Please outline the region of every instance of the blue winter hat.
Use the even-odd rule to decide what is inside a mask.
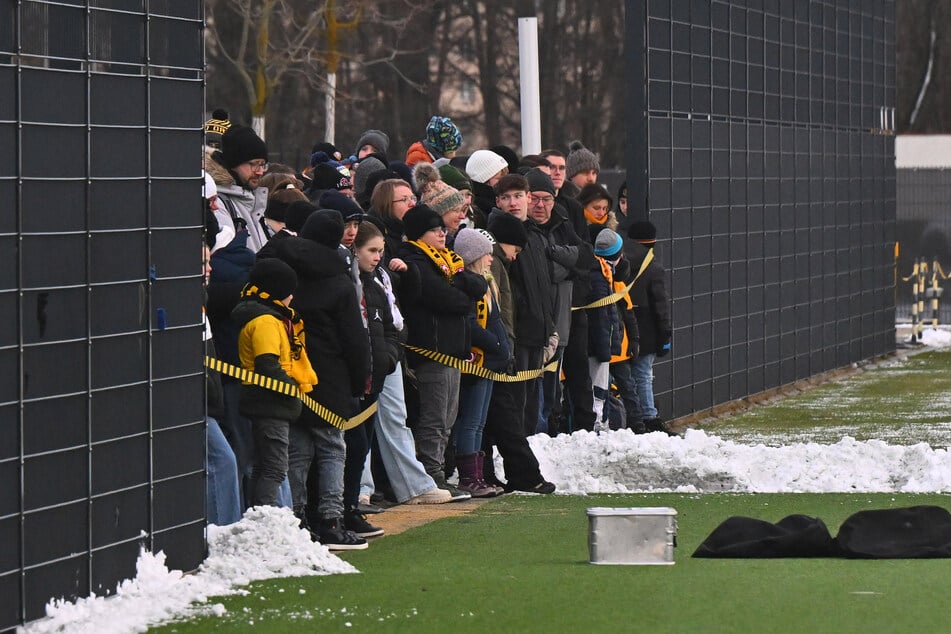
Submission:
[[[448,117],[433,116],[427,125],[426,130],[426,139],[430,146],[443,155],[456,150],[461,146],[463,140],[461,133],[453,122]]]
[[[595,241],[595,247],[594,251],[597,256],[608,258],[612,258],[622,250],[623,246],[623,238],[611,229],[604,229],[599,232]]]

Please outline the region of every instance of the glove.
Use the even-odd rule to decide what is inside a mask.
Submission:
[[[669,354],[671,350],[671,344],[669,340],[658,347],[656,354],[657,358],[663,357]]]

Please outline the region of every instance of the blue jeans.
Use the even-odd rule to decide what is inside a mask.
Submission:
[[[320,519],[334,519],[344,516],[343,498],[345,454],[344,431],[327,425],[314,426],[305,424],[291,423],[290,430],[288,456],[288,474],[294,507],[304,506],[308,503],[307,494],[307,485],[308,475],[311,468],[317,469],[318,500],[310,502],[316,504]]]
[[[479,452],[482,447],[482,433],[485,425],[494,382],[488,379],[477,378],[471,382],[462,382],[460,390],[458,413],[454,428],[455,449],[457,455],[465,455]]]
[[[644,419],[656,418],[658,414],[654,401],[653,386],[653,373],[652,368],[655,358],[655,354],[648,354],[637,357],[633,364],[633,378],[635,382],[638,399]]]
[[[381,459],[389,480],[394,496],[401,503],[436,487],[434,479],[426,472],[416,456],[415,437],[406,424],[407,413],[404,396],[403,373],[401,365],[397,365],[396,369],[385,378],[383,389],[378,398],[376,437]]]
[[[627,422],[629,427],[634,423],[642,421],[643,417],[636,385],[633,374],[635,359],[631,359],[610,364],[611,376],[618,389],[621,399],[625,406]]]
[[[206,489],[206,510],[208,523],[223,526],[236,522],[241,519],[241,509],[237,465],[234,453],[215,418],[208,416],[207,424],[206,466],[207,470]]]

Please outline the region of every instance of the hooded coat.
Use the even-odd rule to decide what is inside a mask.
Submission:
[[[656,354],[671,340],[672,330],[670,317],[669,296],[666,290],[666,273],[655,257],[634,285],[630,293],[639,332],[640,355]],[[630,239],[625,239],[625,253],[630,262],[634,275],[639,270],[649,250],[642,245]]]
[[[229,219],[224,219],[220,214],[216,216],[221,226],[230,226],[237,234],[241,229],[239,225],[243,224],[247,230],[247,241],[246,246],[256,253],[268,240],[269,234],[264,218],[264,214],[267,204],[268,190],[264,186],[251,190],[238,183],[234,174],[214,158],[215,148],[205,148],[204,169],[213,179],[217,187],[219,204],[226,213]]]
[[[294,294],[293,306],[305,323],[307,352],[318,378],[318,382],[310,396],[345,419],[353,415],[354,399],[364,396],[368,387],[370,368],[370,352],[368,336],[361,317],[361,311],[347,265],[334,248],[307,239],[291,236],[278,241],[272,254],[292,266],[298,277],[298,287]],[[322,420],[309,410],[305,409],[300,420],[312,424],[324,424]]]

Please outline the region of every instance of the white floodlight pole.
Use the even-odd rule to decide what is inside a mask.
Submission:
[[[518,19],[520,83],[521,122],[522,136],[522,155],[541,153],[540,112],[538,44],[537,18],[532,17]]]

